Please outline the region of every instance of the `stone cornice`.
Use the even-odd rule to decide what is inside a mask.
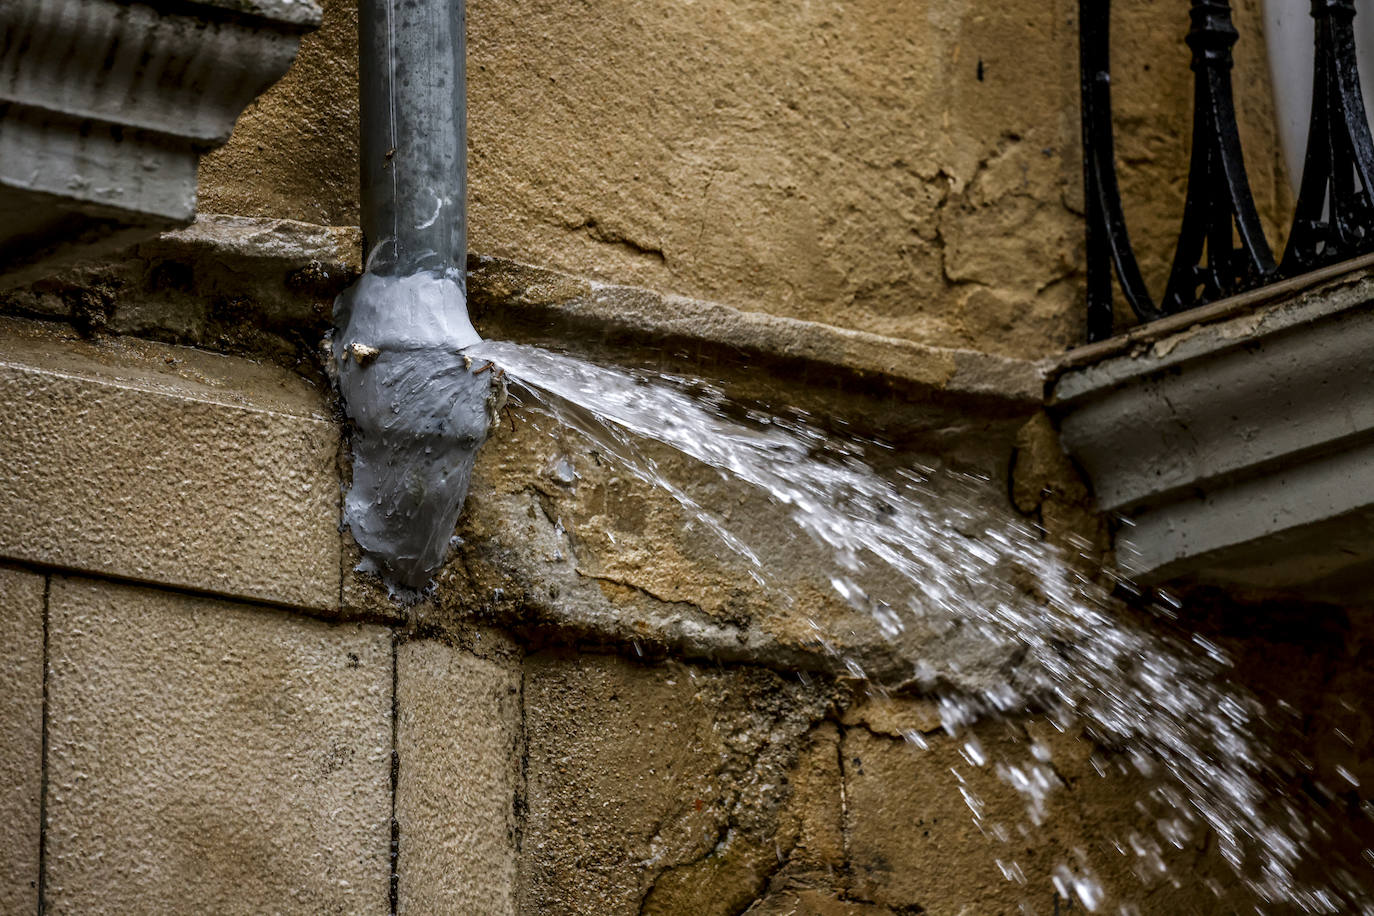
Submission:
[[[1348,273],[1315,289],[1124,347],[1098,362],[1066,371],[1056,383],[1050,406],[1059,419],[1065,446],[1088,474],[1101,509],[1119,514],[1126,522],[1117,537],[1118,562],[1126,572],[1151,583],[1181,579],[1351,601],[1374,597],[1367,575],[1374,558],[1369,533],[1374,526],[1374,372],[1374,278],[1367,270]]]
[[[110,0],[17,0],[0,6],[0,212],[0,285],[15,286],[50,272],[65,262],[102,253],[190,221],[194,213],[197,166],[200,154],[225,142],[243,108],[283,74],[295,56],[301,35],[319,23],[319,8],[305,0],[228,0],[139,3]]]

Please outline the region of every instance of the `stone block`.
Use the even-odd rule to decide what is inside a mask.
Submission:
[[[806,748],[816,745],[807,737],[828,706],[822,692],[766,671],[744,668],[721,670],[679,664],[645,665],[614,657],[543,652],[526,661],[527,814],[521,849],[520,912],[599,916],[690,913],[696,916],[742,913],[766,891],[770,877],[786,868],[791,858],[824,854],[825,832],[815,824],[803,826],[786,809],[794,795],[792,779]],[[809,847],[800,851],[798,836],[806,834]]]
[[[1057,868],[1095,879],[1100,898],[1095,912],[1167,916],[1184,913],[1208,916],[1251,911],[1256,905],[1218,855],[1215,841],[1198,828],[1176,848],[1159,838],[1159,811],[1150,798],[1158,783],[1141,775],[1126,756],[1106,751],[1075,728],[1061,731],[1043,718],[981,723],[954,738],[942,731],[927,702],[899,699],[889,703],[869,700],[844,716],[845,824],[852,881],[848,895],[905,913],[918,912],[938,916],[1020,916],[1025,913],[1086,912],[1084,900],[1060,893],[1052,879]],[[1029,801],[998,774],[999,767],[1018,767],[1024,774],[1038,764],[1035,753],[1048,757],[1045,773],[1051,788],[1034,816]],[[903,737],[915,733],[928,745],[924,750]]]
[[[45,904],[49,913],[387,913],[389,887],[392,647],[388,630],[361,624],[336,624],[215,600],[75,578],[54,578],[49,601],[49,728]]]
[[[903,916],[898,912],[886,907],[844,899],[838,892],[812,889],[786,889],[770,894],[752,906],[747,912],[747,916]]]
[[[247,361],[184,348],[118,340],[94,344],[54,335],[31,323],[7,320],[0,324],[0,520],[0,556],[127,579],[318,609],[335,609],[339,599],[339,539],[338,433],[318,392],[292,373]]]
[[[404,914],[454,913],[514,916],[516,881],[516,804],[520,783],[521,674],[517,663],[504,659],[490,660],[434,640],[402,643],[397,656],[398,770],[396,792],[396,816],[400,831],[398,912]]]
[[[971,769],[959,756],[956,747],[944,741],[924,752],[901,738],[862,728],[850,728],[842,747],[846,776],[846,825],[853,872],[853,896],[889,907],[921,907],[932,915],[1017,913],[1022,889],[1001,877],[994,862],[997,851],[977,825],[949,768],[955,767],[968,776]],[[999,789],[996,777],[988,774],[969,789],[989,802],[988,789]],[[1002,813],[1016,809],[1016,800],[1008,789],[997,797]],[[1036,888],[1040,908],[1049,901],[1050,890],[1046,884]]]
[[[44,626],[43,620],[44,580],[43,576],[12,568],[0,568],[0,614],[3,618],[4,640],[0,655],[0,695],[5,698],[0,707],[0,914],[31,914],[38,909],[38,895],[42,759]]]

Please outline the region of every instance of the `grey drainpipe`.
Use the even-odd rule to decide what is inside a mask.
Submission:
[[[495,399],[491,373],[477,374],[460,350],[480,340],[467,315],[465,282],[466,226],[465,214],[466,134],[464,0],[360,0],[360,71],[361,215],[366,263],[364,277],[336,300],[333,352],[339,387],[352,426],[353,478],[343,515],[364,555],[364,567],[382,574],[392,584],[421,589],[442,564],[468,487],[475,455],[489,430]]]

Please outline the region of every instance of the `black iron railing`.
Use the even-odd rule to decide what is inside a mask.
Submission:
[[[1153,300],[1141,274],[1126,225],[1116,174],[1111,106],[1109,37],[1111,0],[1080,0],[1080,49],[1087,244],[1087,322],[1090,342],[1113,335],[1114,272],[1125,301],[1140,321],[1151,321],[1374,251],[1374,147],[1359,84],[1353,26],[1355,0],[1310,0],[1315,25],[1313,102],[1303,174],[1288,242],[1281,260],[1276,261],[1261,226],[1244,165],[1232,93],[1232,49],[1239,36],[1232,23],[1229,0],[1191,0],[1189,44],[1195,80],[1191,162],[1184,209],[1176,250],[1163,296]]]

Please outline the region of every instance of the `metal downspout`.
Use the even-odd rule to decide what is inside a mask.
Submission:
[[[467,491],[475,455],[487,435],[496,402],[491,373],[477,374],[460,350],[480,340],[467,315],[464,265],[466,256],[466,130],[464,0],[360,0],[360,97],[361,217],[366,262],[364,276],[336,300],[332,348],[338,384],[352,428],[353,480],[345,499],[344,517],[364,555],[362,568],[380,573],[391,584],[422,589],[443,563]]]

